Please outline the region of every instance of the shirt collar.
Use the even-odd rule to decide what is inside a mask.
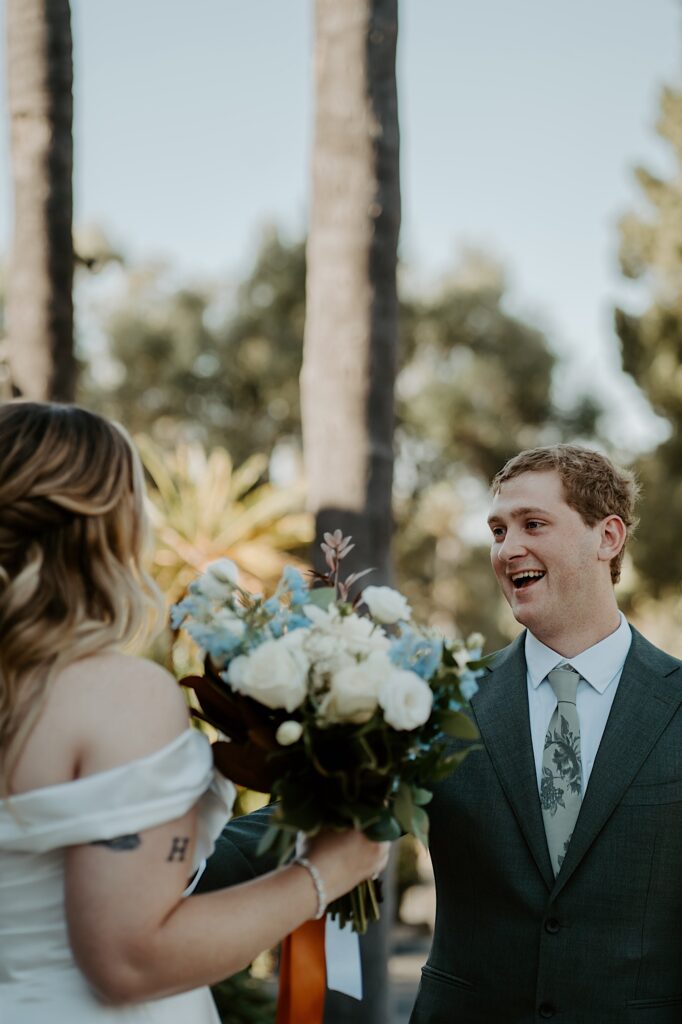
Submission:
[[[622,668],[628,653],[632,638],[632,632],[624,616],[620,612],[620,624],[614,632],[599,642],[569,660],[560,655],[542,643],[528,630],[525,639],[525,652],[528,675],[532,687],[536,689],[552,669],[568,661],[592,687],[600,693],[604,692]]]

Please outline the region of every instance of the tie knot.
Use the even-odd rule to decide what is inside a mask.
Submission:
[[[579,673],[570,665],[562,665],[549,672],[548,677],[549,682],[556,696],[559,703],[563,702],[576,703],[576,696],[578,683],[580,679]]]

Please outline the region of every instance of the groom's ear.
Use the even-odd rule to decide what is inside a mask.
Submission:
[[[627,538],[627,528],[619,515],[611,515],[602,520],[600,527],[600,542],[597,554],[598,560],[609,562],[620,553]]]

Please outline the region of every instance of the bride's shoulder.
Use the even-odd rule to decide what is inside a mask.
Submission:
[[[181,690],[173,676],[159,665],[141,658],[112,652],[98,655],[76,662],[66,668],[55,681],[54,698],[75,716],[80,748],[80,770],[84,775],[103,770],[150,753],[170,742],[188,727],[188,709]]]
[[[159,711],[183,705],[182,695],[175,679],[165,668],[149,660],[113,651],[95,655],[73,662],[64,668],[54,680],[53,690],[61,702],[76,702],[79,707],[87,707],[90,703],[102,709],[107,706],[120,707],[126,704],[142,710],[149,703],[159,704]]]

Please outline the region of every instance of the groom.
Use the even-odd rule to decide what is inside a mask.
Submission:
[[[527,1024],[552,1019],[569,1024],[679,1024],[682,1013],[682,664],[647,642],[619,613],[614,594],[626,539],[634,525],[634,480],[594,451],[561,445],[524,452],[506,464],[493,480],[490,516],[492,566],[504,595],[525,631],[497,656],[471,705],[483,742],[452,777],[439,785],[430,808],[432,857],[438,897],[435,934],[410,1024]]]

